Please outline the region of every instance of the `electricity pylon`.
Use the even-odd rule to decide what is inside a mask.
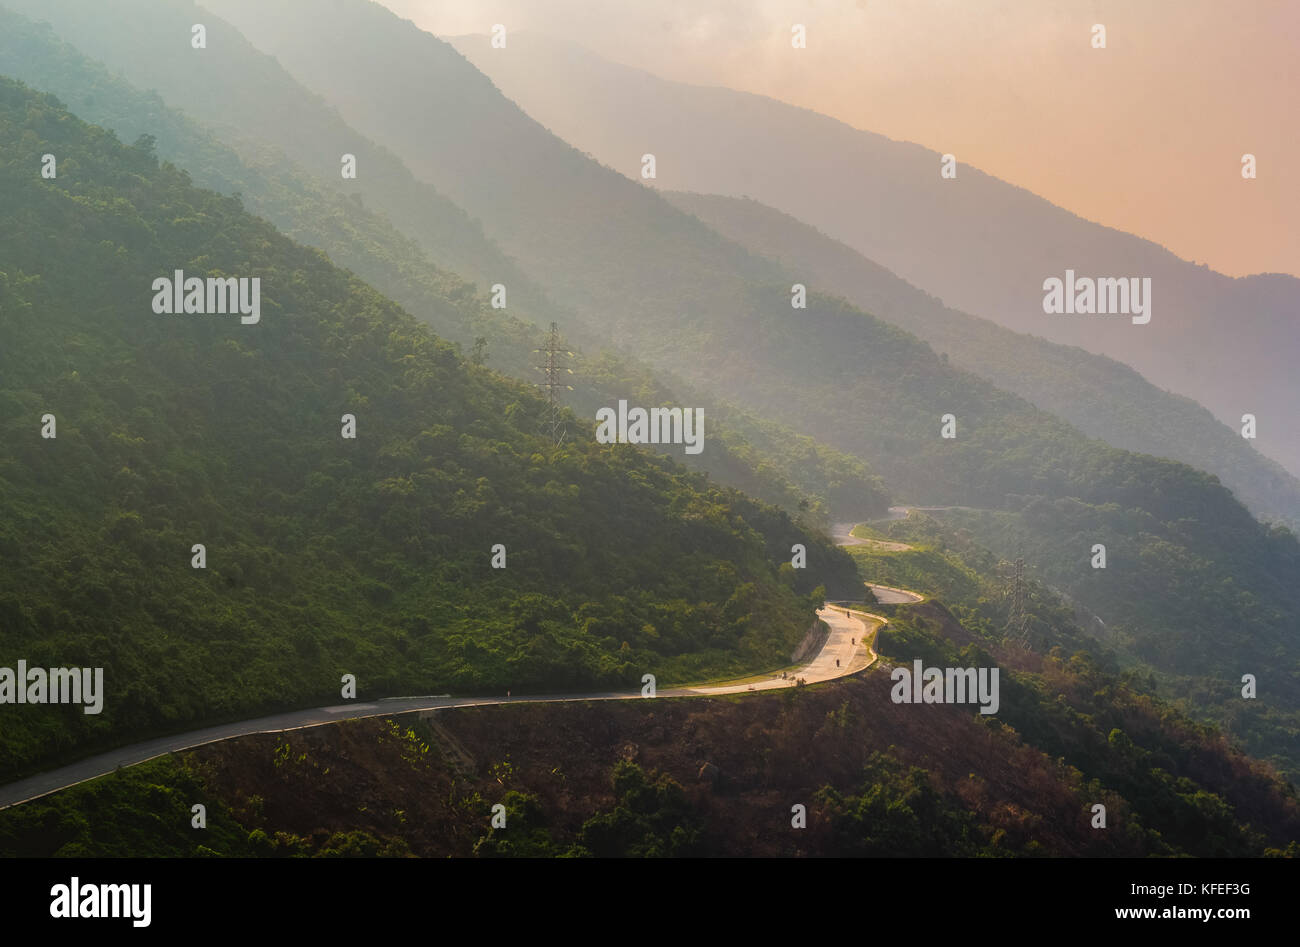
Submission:
[[[1009,618],[1007,628],[1007,637],[1019,643],[1023,647],[1029,650],[1028,617],[1026,606],[1027,591],[1024,575],[1024,557],[1017,557],[1013,563],[1001,562],[998,569],[1008,580],[1009,587],[1006,593],[1010,599]]]
[[[538,370],[544,372],[545,380],[537,385],[547,394],[547,406],[538,427],[543,435],[550,437],[553,447],[558,447],[567,434],[559,392],[567,390],[572,392],[573,388],[562,380],[566,374],[572,376],[573,370],[561,364],[562,359],[574,357],[575,353],[561,349],[557,323],[552,322],[546,348],[532,351],[545,355],[545,365],[534,367]]]

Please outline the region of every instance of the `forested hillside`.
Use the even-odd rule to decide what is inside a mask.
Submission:
[[[329,177],[313,175],[276,146],[242,134],[230,137],[233,145],[165,103],[156,93],[142,92],[57,38],[51,28],[0,7],[0,72],[71,102],[82,119],[117,132],[124,142],[150,135],[159,156],[185,169],[199,186],[240,197],[247,210],[265,218],[296,241],[320,248],[448,339],[491,367],[529,382],[540,380],[538,351],[546,345],[545,331],[527,320],[547,316],[560,319],[564,343],[577,351],[565,360],[573,390],[564,399],[578,414],[593,417],[596,409],[627,398],[638,404],[687,404],[703,408],[709,420],[711,450],[677,459],[755,497],[797,512],[809,523],[826,523],[832,505],[840,517],[878,515],[886,504],[883,488],[861,460],[840,454],[788,428],[755,417],[610,350],[609,343],[550,304],[536,289],[515,283],[517,272],[477,229],[467,226],[430,238],[429,222],[447,218],[441,204],[420,204],[435,191],[416,182],[390,157],[400,174],[381,168],[398,200],[372,194],[332,169]],[[507,309],[493,309],[478,288],[443,268],[464,263],[470,273],[493,271],[509,292]],[[383,208],[421,206],[421,224],[404,234],[386,216],[367,207],[372,200]],[[256,72],[264,57],[242,43],[223,57],[235,72]],[[293,81],[279,73],[277,87],[292,95]]]
[[[649,670],[663,680],[782,664],[811,621],[817,586],[852,587],[852,563],[781,513],[626,445],[598,446],[586,435],[553,450],[536,432],[543,403],[528,389],[467,362],[401,309],[312,249],[296,245],[227,197],[194,188],[185,172],[156,160],[146,139],[132,147],[68,114],[54,98],[5,79],[0,82],[0,434],[7,449],[0,463],[0,665],[104,667],[106,696],[102,715],[84,715],[80,707],[9,707],[0,741],[0,774],[101,745],[270,708],[338,701],[341,674],[356,674],[360,696],[476,690],[629,687]],[[152,282],[174,273],[261,280],[260,321],[244,325],[239,314],[156,314]],[[793,542],[808,545],[809,569],[788,568]],[[44,154],[57,155],[57,178],[41,176]],[[505,546],[506,568],[491,568],[493,545]],[[343,415],[355,416],[356,439],[343,438]],[[193,568],[195,543],[205,546],[206,568]]]
[[[894,492],[913,502],[998,508],[1052,554],[1040,566],[1054,585],[1076,587],[1084,603],[1134,642],[1129,658],[1150,657],[1166,675],[1183,674],[1169,643],[1199,658],[1198,674],[1220,680],[1219,701],[1201,710],[1227,721],[1238,711],[1239,663],[1277,661],[1269,705],[1286,719],[1267,752],[1287,753],[1300,703],[1300,683],[1292,657],[1300,599],[1300,548],[1290,532],[1261,526],[1214,477],[1178,463],[1110,448],[1022,400],[946,363],[925,343],[839,300],[811,292],[806,310],[791,308],[791,286],[799,277],[745,251],[647,189],[592,161],[523,114],[449,46],[372,3],[338,0],[324,18],[300,0],[214,0],[263,50],[273,53],[293,75],[339,108],[344,118],[399,155],[415,174],[482,220],[485,230],[547,293],[655,368],[869,462]],[[187,94],[217,119],[271,129],[288,138],[298,95],[280,97],[207,59],[187,57],[172,33],[188,28],[193,10],[182,2],[151,5],[151,25],[168,18],[173,30],[135,34],[91,4],[54,0],[44,7],[59,31],[139,81]],[[1099,542],[1109,547],[1109,570],[1091,576],[1091,547]],[[980,538],[1004,554],[1005,530],[979,521]],[[954,415],[955,438],[940,437],[946,414]],[[226,100],[216,91],[228,83],[235,89]]]

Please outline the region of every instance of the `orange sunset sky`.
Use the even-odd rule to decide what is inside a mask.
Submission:
[[[1231,275],[1300,271],[1300,0],[672,0],[383,0],[388,8],[437,35],[487,34],[494,23],[566,37],[609,59],[679,81],[728,86],[814,109],[860,128],[925,145],[1036,193],[1086,218],[1149,238],[1181,256]],[[1241,179],[1241,156],[1256,154],[1258,179]],[[792,23],[806,24],[808,47],[791,49]],[[1106,25],[1107,49],[1091,48],[1092,24]]]

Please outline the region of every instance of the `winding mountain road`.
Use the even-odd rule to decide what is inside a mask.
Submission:
[[[164,755],[251,734],[297,730],[349,720],[446,708],[522,703],[645,699],[639,691],[508,697],[454,697],[446,695],[384,699],[289,712],[167,736],[111,750],[68,765],[0,786],[0,809],[35,799]],[[800,678],[808,685],[849,675],[868,668],[878,657],[871,645],[876,632],[888,619],[844,605],[829,605],[818,610],[818,617],[828,625],[829,633],[817,655],[794,671],[760,680],[658,689],[657,697],[699,697],[782,689],[794,686]],[[880,601],[910,602],[923,600],[917,593],[868,584]],[[841,545],[855,544],[847,530],[834,536]],[[881,598],[882,593],[904,596],[900,599]]]

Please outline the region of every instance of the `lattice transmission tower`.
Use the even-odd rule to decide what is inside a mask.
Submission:
[[[544,373],[544,380],[537,385],[546,392],[547,406],[539,423],[539,432],[551,439],[553,447],[558,447],[563,441],[567,433],[564,417],[563,406],[560,400],[560,392],[574,388],[566,382],[567,375],[573,375],[573,370],[562,363],[565,359],[574,357],[575,353],[562,349],[557,323],[551,322],[546,348],[532,350],[545,356],[545,365],[533,366]]]
[[[1019,643],[1023,647],[1029,650],[1028,615],[1026,607],[1027,589],[1024,573],[1025,562],[1023,557],[1017,557],[1013,563],[1004,562],[1000,564],[1000,570],[1006,579],[1008,587],[1006,593],[1010,600],[1009,618],[1006,631],[1007,637]]]

